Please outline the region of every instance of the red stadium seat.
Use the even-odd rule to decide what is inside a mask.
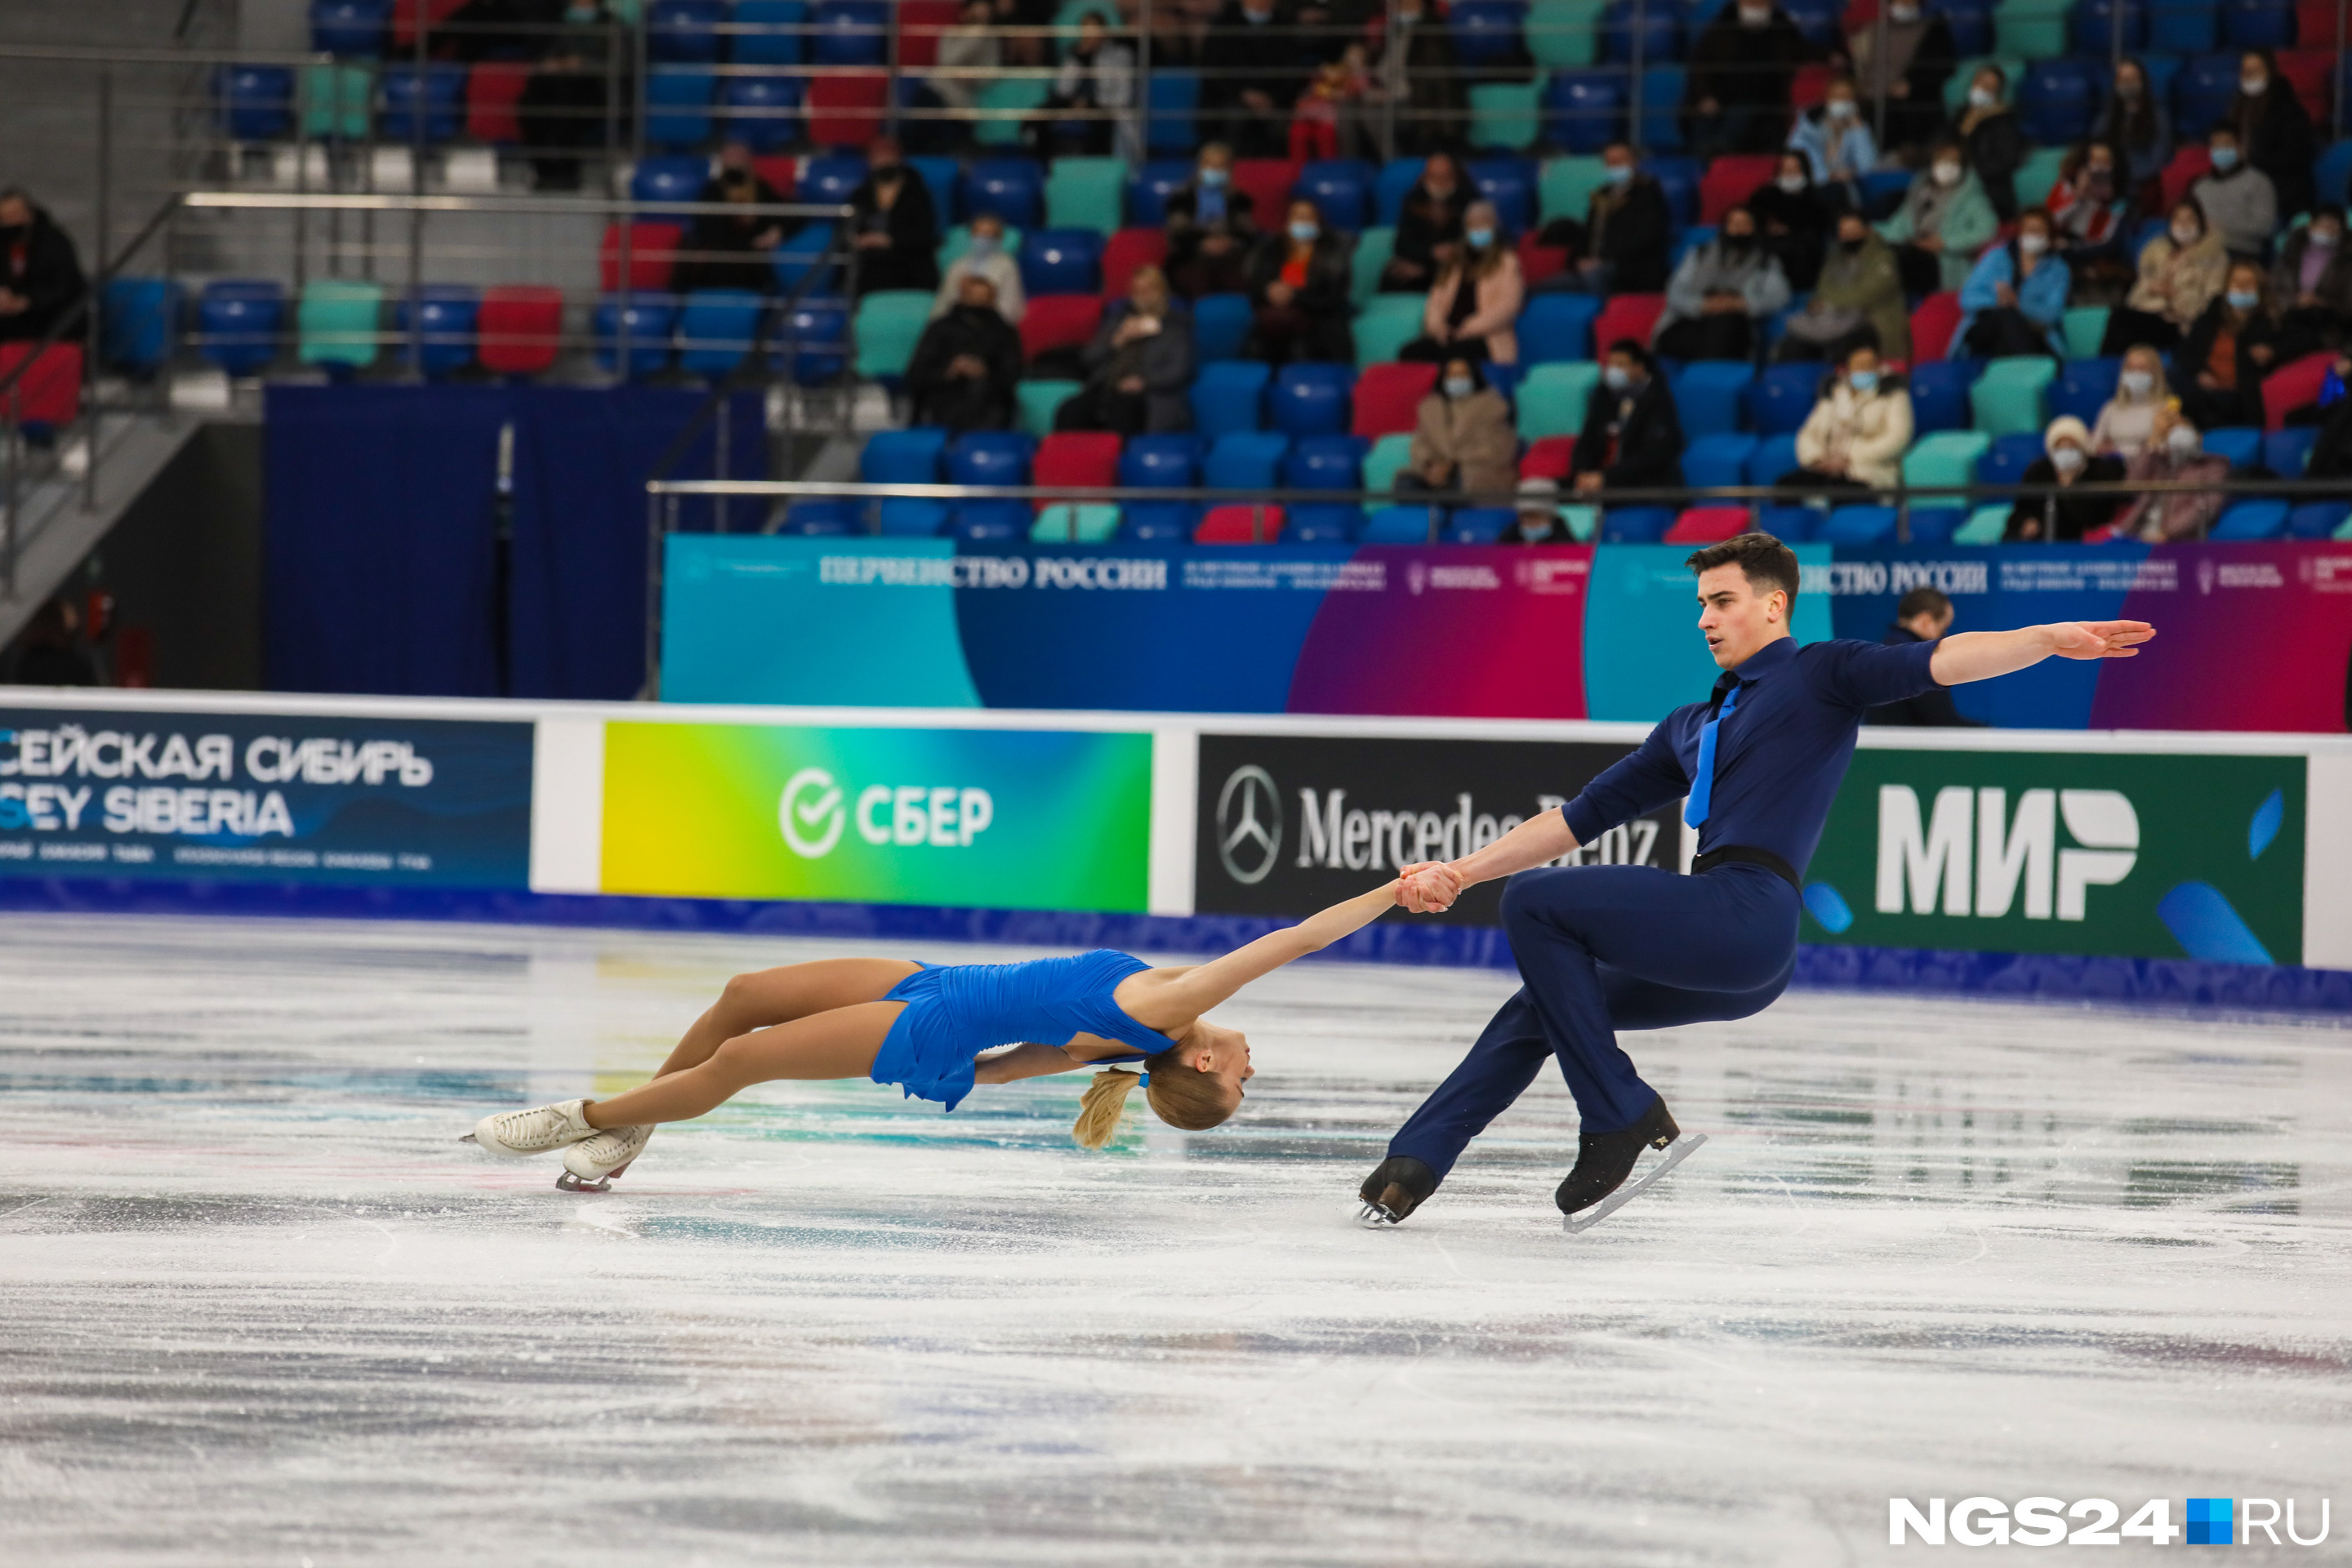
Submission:
[[[2261,385],[2267,429],[2274,431],[2284,428],[2286,413],[2315,403],[2335,357],[2332,352],[2319,352],[2284,364],[2264,378]]]
[[[1759,187],[1771,183],[1777,171],[1778,154],[1745,154],[1719,156],[1708,166],[1699,184],[1700,222],[1704,225],[1717,225],[1730,207],[1745,203]]]
[[[629,274],[626,287],[633,290],[664,291],[669,288],[677,253],[687,231],[681,224],[641,220],[633,225],[629,238]],[[608,225],[600,248],[602,289],[611,292],[623,287],[620,278],[621,225]]]
[[[1913,363],[1945,360],[1948,355],[1950,342],[1964,313],[1956,292],[1948,290],[1928,295],[1910,316],[1910,331]]]
[[[63,426],[77,418],[82,377],[82,347],[76,343],[59,342],[45,348],[14,389],[15,413],[24,421]],[[0,343],[0,379],[5,379],[35,352],[35,345],[25,342]]]
[[[1657,321],[1666,307],[1665,295],[1661,294],[1620,294],[1612,296],[1594,321],[1593,341],[1597,351],[1604,356],[1612,344],[1630,338],[1647,348]]]
[[[473,140],[501,144],[519,144],[525,140],[518,108],[533,69],[529,63],[507,61],[484,61],[474,66],[467,83],[467,135]]]
[[[819,147],[863,146],[882,132],[888,79],[883,71],[818,75],[810,79],[807,101],[808,139]]]
[[[1161,266],[1168,252],[1168,237],[1164,229],[1150,227],[1130,227],[1118,229],[1108,237],[1102,258],[1103,288],[1106,295],[1115,297],[1126,294],[1135,270],[1143,266]]]
[[[1565,270],[1570,254],[1565,247],[1545,247],[1538,242],[1539,229],[1531,229],[1520,236],[1517,247],[1524,285],[1532,286]]]
[[[1546,478],[1565,481],[1570,474],[1576,437],[1566,436],[1553,436],[1540,438],[1532,443],[1519,461],[1520,478]]]
[[[1801,66],[1792,79],[1790,99],[1791,107],[1800,112],[1811,109],[1825,100],[1827,86],[1837,75],[1828,65],[1815,63]]]
[[[791,154],[772,154],[753,157],[752,163],[755,173],[787,200],[792,199],[795,192],[800,159]]]
[[[2299,48],[2332,48],[2336,34],[2336,0],[2298,0],[2296,37]]]
[[[1285,510],[1279,505],[1222,504],[1210,509],[1193,533],[1195,542],[1236,544],[1271,543],[1278,540],[1285,524]]]
[[[553,287],[498,286],[484,289],[478,316],[478,357],[484,369],[505,374],[534,374],[551,369],[562,343],[562,295]]]
[[[2193,182],[2210,169],[2210,154],[2204,142],[2194,142],[2181,144],[2160,177],[2164,203],[2168,211],[2181,200]]]
[[[1433,363],[1385,363],[1366,367],[1353,386],[1352,434],[1372,439],[1392,433],[1410,433],[1416,427],[1419,405],[1435,386],[1440,367]]]
[[[1284,216],[1292,190],[1302,170],[1299,164],[1285,159],[1236,159],[1232,167],[1232,186],[1248,194],[1252,199],[1254,222],[1262,233],[1279,233],[1284,226]]]
[[[1748,508],[1737,506],[1695,508],[1685,510],[1664,536],[1663,542],[1669,544],[1712,544],[1729,539],[1748,530],[1752,521]]]
[[[900,0],[898,6],[898,44],[899,62],[902,67],[927,68],[937,65],[939,39],[946,29],[956,25],[961,14],[955,0]]]
[[[466,5],[468,0],[395,0],[393,15],[393,48],[395,54],[413,56],[417,27],[417,13],[423,8],[430,26],[436,26]]]
[[[1048,349],[1082,346],[1093,336],[1104,307],[1103,297],[1097,295],[1056,295],[1030,298],[1019,328],[1024,355],[1032,360]]]
[[[2277,51],[2275,57],[2279,71],[2294,87],[2298,99],[2315,121],[2327,121],[2332,114],[2328,84],[2330,68],[2336,58],[2330,48],[2300,47]],[[2333,37],[2332,21],[2327,37]]]
[[[1033,459],[1033,483],[1040,487],[1107,487],[1116,485],[1122,442],[1118,434],[1104,432],[1055,432],[1042,438]],[[1037,504],[1039,510],[1049,503],[1041,500]]]

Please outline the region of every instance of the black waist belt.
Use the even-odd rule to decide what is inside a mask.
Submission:
[[[1788,883],[1793,889],[1801,889],[1797,873],[1784,859],[1770,851],[1752,847],[1734,845],[1717,847],[1698,856],[1693,863],[1692,875],[1704,874],[1727,864],[1737,863],[1754,865],[1769,870]]]

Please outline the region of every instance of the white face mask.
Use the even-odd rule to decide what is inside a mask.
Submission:
[[[2152,390],[2154,380],[2152,373],[2142,371],[2124,371],[2119,378],[2123,392],[2135,398],[2144,397]]]
[[[2242,92],[2250,97],[2259,97],[2266,91],[2269,79],[2263,75],[2242,75],[2240,82]]]
[[[2054,468],[2060,473],[2070,474],[2079,471],[2085,463],[2085,457],[2079,449],[2070,446],[2062,446],[2050,455]]]
[[[2183,247],[2194,246],[2202,238],[2201,231],[2192,224],[2174,224],[2171,228],[2170,233],[2177,245]]]
[[[1784,174],[1778,177],[1776,184],[1780,189],[1786,193],[1793,195],[1802,194],[1806,187],[1806,178],[1801,174]]]
[[[1756,8],[1744,5],[1738,8],[1738,16],[1741,26],[1749,28],[1762,28],[1769,24],[1771,14],[1769,7]]]
[[[2341,237],[2336,231],[2314,228],[2308,231],[2308,244],[2318,248],[2332,249],[2339,243]]]
[[[1934,177],[1937,184],[1949,187],[1959,183],[1962,174],[1961,165],[1956,163],[1940,162],[1934,165]]]
[[[1897,24],[1907,26],[1917,22],[1921,14],[1916,5],[1895,5],[1890,6],[1889,14],[1892,21]]]
[[[994,255],[999,247],[999,240],[993,235],[977,234],[971,237],[967,253],[974,258],[983,260]]]
[[[1849,121],[1854,118],[1856,113],[1856,105],[1853,100],[1830,100],[1827,104],[1827,110],[1831,118],[1841,121]]]
[[[1446,397],[1458,400],[1471,395],[1475,389],[1475,383],[1469,377],[1448,377],[1442,383]]]
[[[2221,146],[2211,149],[2210,159],[2212,168],[2219,173],[2226,173],[2237,167],[2241,155],[2234,146]]]
[[[2019,235],[2018,242],[2021,252],[2029,257],[2041,255],[2048,248],[2049,239],[2039,233],[2028,232]]]
[[[1998,96],[1993,89],[1983,87],[1974,87],[1969,90],[1969,100],[1972,107],[1979,109],[1990,109],[1998,103]]]
[[[2192,429],[2184,426],[2176,426],[2167,437],[2167,446],[2175,454],[2186,454],[2197,450],[2200,444],[2200,436]]]
[[[1612,364],[1604,368],[1602,379],[1605,384],[1612,391],[1622,392],[1630,388],[1633,380],[1631,373],[1623,367]]]
[[[1320,230],[1315,223],[1303,221],[1293,221],[1288,226],[1289,237],[1295,241],[1303,244],[1312,244],[1317,238]]]

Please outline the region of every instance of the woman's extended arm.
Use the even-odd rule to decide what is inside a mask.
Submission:
[[[1027,1041],[976,1058],[973,1077],[976,1084],[1003,1084],[1024,1079],[1074,1070],[1088,1064],[1075,1060],[1059,1047]]]
[[[1294,926],[1267,934],[1214,961],[1178,972],[1167,984],[1137,996],[1134,1006],[1120,1003],[1132,1017],[1148,1027],[1161,1029],[1189,1024],[1254,981],[1299,957],[1317,952],[1364,927],[1397,904],[1398,881],[1392,881],[1329,908]]]

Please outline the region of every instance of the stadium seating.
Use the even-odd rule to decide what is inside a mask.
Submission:
[[[2290,503],[2282,500],[2247,500],[2230,505],[2216,521],[2206,537],[2215,542],[2248,542],[2275,539],[2285,534],[2290,510]]]
[[[850,315],[844,302],[829,297],[804,298],[785,309],[778,335],[781,346],[789,353],[791,379],[803,386],[822,386],[836,381],[845,369]],[[715,377],[731,373],[733,366],[723,363],[740,331],[745,340],[756,335],[761,310],[744,311],[741,298],[713,305],[712,324],[729,334],[713,340],[699,364],[687,359],[688,339],[693,337],[681,312],[681,364],[689,371]]]
[[[626,374],[639,379],[668,367],[677,310],[674,302],[666,297],[638,293],[602,301],[593,315],[592,334],[595,342],[594,356],[599,366],[609,373],[622,373],[624,345],[626,352]]]
[[[1162,266],[1167,256],[1168,239],[1164,229],[1128,227],[1114,230],[1108,237],[1100,258],[1102,289],[1107,296],[1122,296],[1128,291],[1134,272],[1143,266]]]
[[[1370,219],[1372,185],[1377,174],[1370,166],[1355,159],[1309,163],[1300,167],[1294,184],[1294,195],[1314,202],[1325,223],[1334,228],[1350,233],[1362,229]],[[1270,214],[1272,209],[1261,207],[1260,214]]]
[[[1746,363],[1700,362],[1692,363],[1670,379],[1680,421],[1685,437],[1734,433],[1739,427],[1746,390],[1755,378],[1752,367]]]
[[[1197,434],[1140,435],[1128,441],[1118,458],[1116,479],[1120,486],[1137,489],[1187,489],[1198,484],[1204,447]]]
[[[860,481],[877,484],[924,484],[939,482],[949,432],[936,427],[916,426],[911,428],[877,432],[860,451]]]
[[[1425,363],[1381,363],[1367,367],[1356,381],[1352,393],[1352,416],[1349,426],[1352,434],[1370,439],[1398,432],[1410,433],[1415,426],[1419,404],[1435,387],[1440,366]]]
[[[1405,345],[1422,335],[1424,296],[1418,294],[1383,294],[1375,296],[1355,319],[1354,331],[1357,364],[1362,366],[1394,360]]]
[[[404,300],[395,304],[393,329],[399,339],[398,353],[407,355],[413,331],[417,366],[427,379],[441,380],[474,365],[481,292],[470,285],[423,285],[415,300]]]
[[[1600,311],[1600,301],[1588,294],[1542,293],[1531,298],[1517,326],[1521,363],[1527,364],[1593,358],[1592,326]]]
[[[1239,358],[1253,325],[1253,312],[1246,297],[1237,294],[1203,295],[1194,305],[1194,343],[1196,363]]]
[[[1664,294],[1620,294],[1611,296],[1593,323],[1593,340],[1597,354],[1605,355],[1612,346],[1622,340],[1632,340],[1646,347],[1666,304]]]
[[[1033,461],[1034,483],[1049,487],[1110,487],[1117,484],[1122,440],[1114,433],[1087,432],[1059,432],[1048,435],[1038,443]]]
[[[1261,363],[1234,360],[1215,360],[1202,363],[1191,392],[1195,430],[1210,440],[1231,433],[1257,430],[1265,390],[1271,379],[1271,368]]]
[[[173,354],[183,291],[177,280],[163,278],[124,276],[110,279],[104,291],[102,310],[102,359],[109,365],[142,373],[158,370]]]
[[[365,368],[374,363],[380,351],[379,320],[384,291],[382,285],[372,281],[337,279],[314,279],[305,285],[298,308],[299,357],[305,364],[324,365],[347,371]]]
[[[1279,465],[1289,446],[1289,437],[1275,432],[1244,431],[1219,436],[1209,449],[1202,469],[1202,486],[1215,489],[1265,490],[1276,488]]]
[[[1800,362],[1769,366],[1750,383],[1748,392],[1750,421],[1757,433],[1768,435],[1792,433],[1800,428],[1811,411],[1827,373],[1827,367],[1814,363]]]
[[[2263,434],[2261,430],[2244,426],[2221,426],[2203,432],[2202,447],[2208,454],[2226,458],[2233,469],[2242,469],[2259,462],[2263,454]]]
[[[677,248],[682,245],[686,230],[682,225],[670,222],[638,221],[625,226],[607,225],[600,248],[601,287],[607,291],[620,289],[666,291],[670,285]],[[625,244],[626,251],[627,280],[624,286],[621,277]]]
[[[1107,238],[1119,229],[1127,170],[1125,163],[1118,158],[1070,156],[1055,159],[1043,186],[1046,223],[1055,229],[1092,228]]]
[[[904,374],[918,341],[929,321],[932,295],[923,290],[882,290],[868,294],[859,300],[854,318],[856,374],[865,377],[898,378]]]
[[[2272,372],[2261,384],[2267,428],[2273,431],[2284,428],[2286,413],[2315,403],[2333,361],[2331,353],[2316,353],[2285,364]]]
[[[1671,507],[1638,506],[1612,508],[1603,513],[1601,536],[1603,542],[1616,543],[1658,543],[1677,520],[1677,512]]]
[[[80,392],[84,376],[84,354],[81,343],[62,342],[42,345],[21,342],[0,343],[0,379],[15,374],[30,360],[12,392],[16,416],[27,425],[62,426],[72,422],[80,413]]]
[[[1517,428],[1523,440],[1535,441],[1546,437],[1572,436],[1581,429],[1590,395],[1600,381],[1600,366],[1591,361],[1538,364],[1529,368],[1517,398]]]
[[[1392,489],[1397,476],[1410,464],[1412,436],[1399,433],[1379,437],[1366,456],[1362,466],[1363,488],[1369,491],[1382,492]]]
[[[804,57],[803,35],[794,30],[806,23],[806,6],[802,0],[737,0],[733,19],[739,30],[730,40],[730,58],[736,65],[787,66],[802,64]]]
[[[1336,543],[1351,542],[1363,522],[1362,509],[1352,504],[1330,503],[1300,503],[1288,507],[1279,542],[1298,544]]]
[[[415,65],[387,67],[379,82],[382,108],[377,122],[382,139],[395,142],[423,142],[437,144],[457,137],[464,124],[467,68],[461,65],[433,63],[425,67],[422,77]]]
[[[1024,230],[1039,226],[1043,214],[1043,178],[1037,164],[1027,158],[996,157],[975,161],[966,171],[960,190],[961,216],[965,219],[990,213]]]
[[[1442,526],[1445,510],[1440,505],[1387,505],[1373,509],[1358,536],[1359,543],[1412,544],[1427,542]]]
[[[1221,504],[1208,509],[1192,535],[1195,542],[1206,544],[1272,543],[1280,539],[1285,524],[1285,510],[1281,505],[1264,503]]]
[[[1098,543],[1109,540],[1118,530],[1122,510],[1117,504],[1098,503],[1054,503],[1042,507],[1029,534],[1034,542]]]
[[[1703,436],[1692,440],[1681,457],[1685,482],[1696,488],[1734,487],[1747,483],[1746,466],[1758,446],[1758,437],[1740,433],[1719,433]],[[1566,472],[1565,454],[1559,470]],[[1523,462],[1522,473],[1528,471]]]
[[[1355,376],[1345,366],[1310,363],[1286,365],[1276,374],[1266,401],[1271,426],[1293,437],[1337,435],[1348,427],[1350,392]]]
[[[1058,228],[1035,231],[1025,237],[1018,257],[1023,288],[1033,300],[1044,296],[1099,294],[1101,288],[1101,258],[1105,237],[1093,228]]]
[[[1023,432],[1040,438],[1052,432],[1055,416],[1063,403],[1082,390],[1082,384],[1076,381],[1055,379],[1025,379],[1017,384],[1015,394],[1019,413],[1018,428]]]
[[[1030,462],[1036,445],[1027,437],[1014,432],[976,431],[961,436],[947,447],[944,459],[949,483],[977,487],[1015,487],[1029,484]]]
[[[1034,360],[1037,355],[1053,348],[1081,347],[1091,338],[1098,323],[1104,302],[1100,295],[1087,294],[1048,295],[1029,300],[1018,328],[1025,357]]]
[[[1750,510],[1745,506],[1717,506],[1687,509],[1682,512],[1663,537],[1663,543],[1703,545],[1722,542],[1748,530],[1751,521]]]

